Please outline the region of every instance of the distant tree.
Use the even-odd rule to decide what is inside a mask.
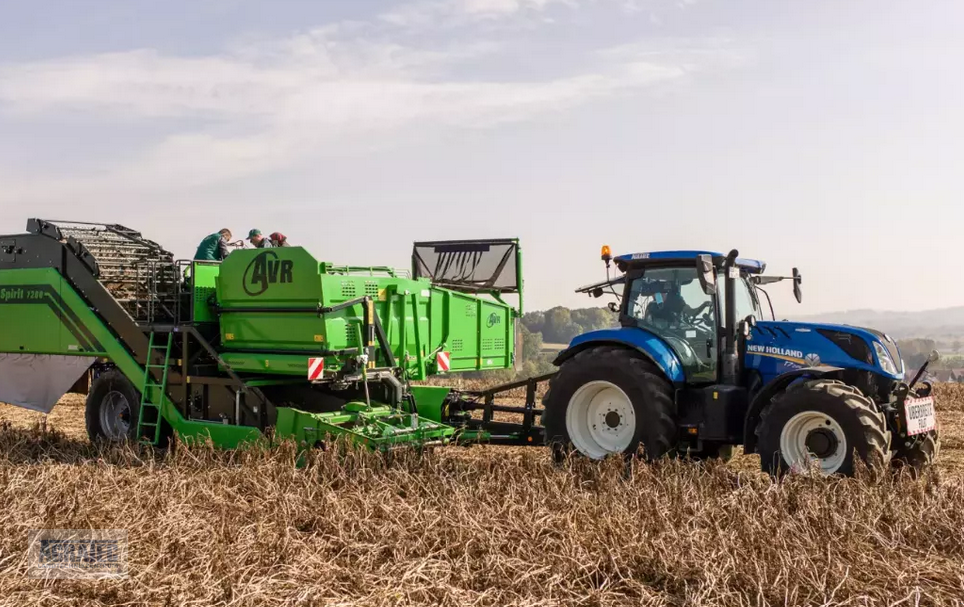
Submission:
[[[541,332],[532,332],[523,324],[521,327],[521,334],[523,342],[521,347],[522,353],[522,362],[536,360],[542,355],[543,341]]]
[[[523,315],[522,319],[522,325],[532,333],[541,333],[544,331],[546,322],[545,313],[541,311],[537,311],[535,312],[528,312]]]
[[[926,360],[930,352],[936,348],[936,343],[934,339],[918,338],[898,340],[898,346],[904,359],[906,367],[910,370],[914,370],[920,368]]]
[[[571,331],[570,326],[572,323],[571,313],[569,309],[562,307],[556,307],[549,310],[545,313],[545,324],[542,332],[544,341],[551,343],[564,343],[569,341],[573,335],[568,335]]]

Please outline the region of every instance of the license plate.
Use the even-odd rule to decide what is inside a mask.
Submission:
[[[907,431],[907,435],[911,436],[928,432],[936,428],[936,418],[934,406],[934,402],[932,397],[926,397],[924,398],[907,398],[904,404],[904,412]]]

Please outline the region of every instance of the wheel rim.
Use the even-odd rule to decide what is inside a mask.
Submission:
[[[847,455],[847,441],[843,429],[835,419],[823,413],[815,411],[805,411],[795,415],[783,426],[780,438],[780,448],[783,459],[789,466],[791,472],[799,472],[808,469],[812,462],[816,463],[821,473],[832,474],[841,467]]]
[[[114,441],[126,439],[129,435],[132,411],[127,399],[120,391],[111,391],[105,397],[100,410],[100,420],[102,430],[107,438]]]
[[[631,401],[622,389],[608,381],[593,381],[582,386],[574,393],[569,402],[566,414],[566,423],[569,436],[575,448],[583,454],[594,459],[602,459],[608,455],[624,452],[632,443],[636,428],[635,411]]]

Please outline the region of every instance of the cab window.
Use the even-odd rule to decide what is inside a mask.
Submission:
[[[676,353],[690,382],[715,381],[717,376],[717,365],[715,347],[717,338],[713,298],[702,291],[694,266],[675,268],[649,268],[641,275],[632,277],[628,287],[626,309],[626,322],[647,330],[662,338]]]
[[[757,320],[764,320],[761,307],[758,299],[752,287],[745,278],[741,278],[735,281],[736,288],[735,292],[736,312],[736,316],[737,322],[744,320],[749,315],[754,315]],[[721,310],[720,318],[725,322],[725,314],[722,312],[725,306],[727,282],[722,272],[718,277],[719,303]]]

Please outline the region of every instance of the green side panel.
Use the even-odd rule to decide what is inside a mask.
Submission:
[[[365,296],[370,297],[397,363],[405,368],[410,379],[420,380],[437,373],[436,354],[440,351],[451,352],[451,371],[511,368],[514,360],[513,309],[506,304],[434,287],[429,281],[398,276],[386,271],[376,275],[372,268],[366,274],[349,274],[347,269],[320,263],[301,247],[235,251],[220,266],[216,280],[218,304],[221,308],[221,342],[226,350],[225,361],[238,371],[306,376],[308,358],[322,352],[369,347],[364,330],[365,304],[359,303],[321,315],[318,308],[331,308]],[[326,370],[338,370],[343,363],[342,357],[330,356],[325,361]],[[377,365],[387,366],[379,353]]]
[[[221,423],[192,421],[181,417],[178,411],[167,401],[169,406],[167,410],[162,409],[162,413],[180,438],[187,443],[203,443],[210,439],[213,444],[221,448],[234,448],[240,445],[252,443],[264,436],[258,429],[251,427],[230,425]]]
[[[220,264],[216,262],[202,262],[194,261],[189,271],[191,276],[193,317],[195,322],[217,322],[217,316],[210,306],[209,301],[216,293],[216,281],[220,268]]]
[[[55,269],[38,269],[0,270],[0,352],[97,356],[102,356],[115,339],[99,322],[79,297]]]
[[[0,352],[79,355],[107,358],[113,362],[135,387],[140,387],[144,378],[144,370],[56,270],[48,268],[0,270]],[[218,446],[231,448],[245,441],[255,440],[262,435],[256,428],[185,420],[166,397],[161,405],[161,414],[178,434],[187,440],[204,440],[209,437]]]
[[[426,386],[412,386],[411,391],[414,396],[419,415],[424,418],[440,423],[442,419],[442,407],[445,399],[451,391],[451,388],[446,387]]]

